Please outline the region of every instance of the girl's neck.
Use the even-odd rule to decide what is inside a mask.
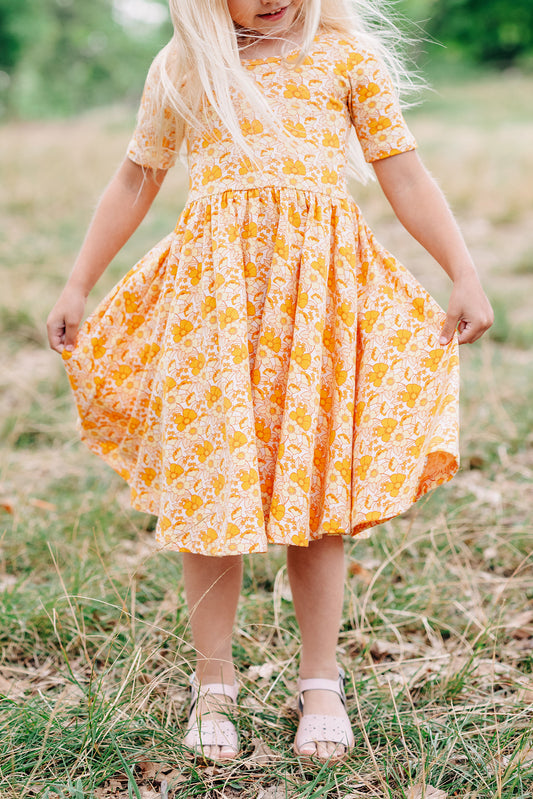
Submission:
[[[294,50],[302,44],[303,38],[303,26],[298,26],[287,31],[278,37],[270,37],[258,34],[252,31],[237,28],[238,46],[242,60],[265,58],[282,55],[282,51]]]

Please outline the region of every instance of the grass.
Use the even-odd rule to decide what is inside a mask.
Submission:
[[[3,294],[0,303],[0,424],[2,447],[0,472],[0,796],[83,799],[181,797],[247,799],[384,797],[388,799],[530,797],[533,789],[533,622],[532,539],[533,416],[530,399],[533,370],[530,328],[532,184],[526,180],[533,121],[522,100],[531,92],[531,79],[512,75],[479,77],[460,86],[443,84],[426,106],[409,114],[427,165],[438,177],[457,214],[497,312],[492,334],[462,352],[462,470],[453,482],[423,499],[405,515],[373,531],[369,539],[346,541],[347,590],[338,657],[348,673],[349,704],[356,740],[353,757],[337,768],[301,764],[290,752],[296,725],[294,698],[298,660],[298,635],[281,548],[247,560],[233,651],[242,679],[240,728],[243,745],[243,761],[226,767],[206,767],[188,760],[179,743],[187,708],[187,676],[194,665],[178,555],[154,551],[152,518],[130,510],[125,485],[78,443],[72,402],[59,358],[45,349],[43,323],[68,270],[99,192],[123,154],[133,117],[123,110],[96,112],[70,121],[7,125],[0,130],[0,206],[5,228],[0,243]],[[396,223],[376,186],[353,188],[373,229],[444,305],[448,291],[447,279]],[[184,197],[186,178],[178,169],[167,179],[153,212],[98,285],[93,305],[140,255],[172,227]]]

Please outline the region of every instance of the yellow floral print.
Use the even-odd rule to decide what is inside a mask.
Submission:
[[[422,390],[422,386],[415,384],[408,384],[405,389],[400,395],[401,399],[410,407],[413,408]]]
[[[166,481],[168,485],[169,485],[183,475],[184,471],[182,467],[177,464],[171,464],[165,471]]]
[[[242,128],[244,135],[258,134],[262,133],[264,129],[262,123],[256,119],[251,120],[243,120]]]
[[[393,432],[396,428],[398,424],[398,420],[391,418],[384,418],[381,423],[376,430],[376,434],[385,442],[389,442],[391,438]]]
[[[340,144],[339,139],[337,134],[333,134],[325,133],[322,140],[322,144],[326,147],[340,148]]]
[[[307,136],[307,132],[304,126],[301,122],[295,122],[290,120],[285,123],[285,127],[289,133],[297,137],[304,138]]]
[[[293,159],[287,159],[284,166],[283,171],[284,174],[305,175],[306,171],[305,166],[301,160],[294,161]]]
[[[189,333],[192,331],[193,327],[191,323],[188,320],[184,319],[177,324],[173,324],[172,329],[173,339],[176,344]]]
[[[404,352],[407,345],[411,337],[411,332],[408,330],[402,330],[397,331],[395,336],[391,339],[391,343],[401,352]]]
[[[284,93],[284,97],[289,98],[295,98],[304,100],[310,98],[310,92],[308,88],[304,85],[297,85],[293,83],[287,83]]]
[[[310,429],[312,421],[312,418],[310,414],[306,413],[306,406],[299,405],[290,415],[290,418],[296,421],[301,428],[306,431]]]
[[[99,358],[103,357],[106,353],[107,349],[102,338],[92,337],[91,341],[93,349],[93,355],[95,358]]]
[[[380,93],[380,87],[375,83],[371,82],[366,85],[359,86],[357,90],[358,96],[358,100],[362,103]]]
[[[368,378],[371,381],[375,387],[379,387],[382,385],[383,379],[389,368],[386,363],[378,363],[373,366],[373,370],[369,373]]]
[[[378,311],[374,310],[370,311],[367,311],[364,313],[360,323],[363,330],[367,332],[371,332],[374,326],[380,315]]]

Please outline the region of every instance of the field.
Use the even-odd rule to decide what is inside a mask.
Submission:
[[[69,121],[7,125],[0,129],[1,284],[0,307],[0,620],[0,795],[3,799],[42,796],[77,799],[183,797],[278,799],[285,797],[378,797],[419,799],[531,797],[533,790],[533,330],[531,299],[533,288],[533,129],[533,79],[512,73],[441,85],[408,117],[430,171],[436,175],[457,215],[495,308],[496,322],[483,341],[462,348],[462,470],[450,484],[421,501],[405,515],[375,530],[368,540],[346,541],[348,577],[339,659],[348,672],[349,705],[357,743],[351,760],[336,768],[302,765],[290,752],[297,721],[294,706],[298,637],[281,549],[248,559],[233,651],[241,676],[243,759],[228,767],[205,767],[186,760],[179,742],[187,707],[187,677],[193,661],[178,556],[154,552],[153,519],[130,510],[125,484],[78,443],[73,405],[59,357],[46,348],[44,322],[66,276],[99,193],[122,157],[133,120],[132,109],[100,110]],[[449,279],[395,221],[376,184],[352,189],[380,240],[405,263],[445,306]],[[171,230],[185,197],[186,176],[179,168],[170,175],[148,219],[107,272],[94,292],[93,305],[154,242]]]

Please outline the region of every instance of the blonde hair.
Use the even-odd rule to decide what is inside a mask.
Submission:
[[[188,127],[194,129],[206,126],[205,108],[211,106],[222,125],[245,154],[254,161],[253,150],[242,133],[235,104],[235,94],[247,102],[254,113],[281,137],[289,138],[254,81],[242,66],[240,56],[247,46],[246,31],[239,30],[229,14],[227,0],[168,0],[174,31],[172,38],[156,57],[153,67],[157,71],[158,85],[152,110],[159,134],[156,151],[160,153],[164,150],[163,125],[165,115],[174,114],[175,134],[173,145],[178,152],[182,148]],[[285,65],[290,69],[296,67],[304,60],[318,31],[337,32],[343,35],[356,35],[362,46],[374,52],[387,68],[399,97],[403,99],[417,86],[415,73],[406,69],[403,51],[406,41],[397,24],[388,0],[302,0],[294,25],[301,28],[301,43],[298,57]],[[364,182],[374,176],[365,160],[353,130],[349,146],[348,173]],[[293,43],[283,40],[281,48],[282,57],[295,49]]]

